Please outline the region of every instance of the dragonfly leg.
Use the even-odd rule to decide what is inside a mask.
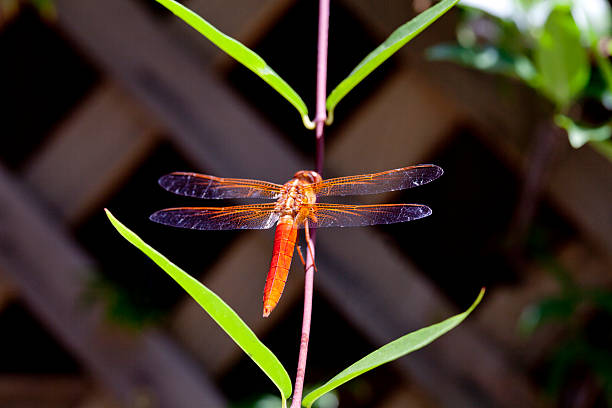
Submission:
[[[305,262],[304,257],[302,254],[302,249],[298,244],[296,247],[298,251],[298,255],[300,256],[300,260],[302,261],[302,265],[304,265],[304,270],[306,270],[306,260]],[[315,269],[315,272],[319,273],[318,272],[320,271],[317,271],[317,265],[313,265]]]
[[[314,271],[318,273],[314,259],[315,259],[314,254],[314,249],[310,237],[308,221],[307,219],[305,222],[305,238],[307,243],[307,247],[310,254],[312,261],[313,259],[313,263]],[[306,265],[304,262],[305,267],[306,269]]]
[[[306,263],[301,251],[301,247],[298,245],[296,246],[298,254],[300,258],[305,270],[306,270]],[[315,264],[313,263],[314,270],[318,273],[318,271]],[[312,255],[312,252],[311,253]]]

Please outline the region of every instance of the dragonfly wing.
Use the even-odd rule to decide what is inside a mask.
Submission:
[[[277,184],[256,180],[229,178],[223,178],[195,173],[181,172],[176,172],[163,176],[159,180],[159,184],[168,191],[177,194],[191,197],[211,199],[252,198],[264,198],[275,199],[279,197],[282,186]]]
[[[415,204],[393,204],[371,205],[352,205],[324,204],[321,203],[317,204],[312,204],[310,210],[311,215],[308,219],[309,226],[317,228],[328,227],[342,227],[365,226],[381,224],[387,224],[410,221],[425,217],[431,214],[431,209],[425,205]]]
[[[245,205],[225,207],[191,207],[171,208],[158,211],[149,216],[151,220],[162,224],[184,228],[202,230],[258,229],[264,229],[271,228],[279,218],[279,214],[274,211],[275,204],[261,204]]]
[[[407,167],[378,173],[351,176],[329,179],[313,184],[312,187],[318,196],[336,196],[355,195],[374,194],[405,189],[419,186],[431,182],[439,177],[444,173],[441,167],[435,165],[427,164]]]

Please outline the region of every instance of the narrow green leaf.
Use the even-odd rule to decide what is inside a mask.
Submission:
[[[460,0],[444,0],[426,10],[408,22],[396,29],[386,40],[362,60],[353,70],[329,95],[326,102],[329,117],[327,121],[329,125],[333,120],[333,111],[340,100],[360,82],[375,69],[390,57],[409,41],[421,32],[457,3]]]
[[[483,287],[474,303],[464,312],[441,322],[408,334],[387,344],[366,356],[338,374],[326,383],[308,394],[302,401],[302,405],[309,408],[319,397],[358,376],[372,369],[401,357],[419,349],[429,344],[461,323],[476,307],[480,302],[484,294],[485,289]]]
[[[570,104],[575,96],[584,89],[588,82],[590,71],[587,51],[583,46],[580,38],[581,34],[568,9],[558,8],[550,14],[539,39],[535,52],[535,58],[536,66],[540,74],[541,91],[563,110]]]
[[[122,236],[132,244],[143,252],[169,275],[199,304],[266,374],[279,389],[284,406],[287,398],[291,395],[292,385],[288,374],[278,359],[256,336],[252,331],[228,305],[212,291],[171,262],[165,257],[150,246],[134,233],[118,221],[109,211],[105,210],[108,217],[113,225]]]
[[[302,118],[304,125],[310,129],[314,129],[314,124],[308,119],[308,110],[302,98],[256,53],[238,41],[226,35],[217,29],[201,17],[186,7],[173,0],[156,0],[193,28],[202,34],[222,50],[252,71],[261,78],[290,102],[298,111]]]

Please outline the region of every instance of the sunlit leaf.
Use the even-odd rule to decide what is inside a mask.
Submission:
[[[589,79],[590,67],[587,52],[581,42],[580,33],[568,9],[558,8],[550,14],[539,38],[538,44],[535,50],[535,60],[540,76],[541,91],[551,99],[561,109],[565,109],[576,95],[584,89]]]
[[[204,19],[186,7],[173,0],[156,0],[161,4],[167,8],[189,25],[195,29],[232,57],[252,71],[266,82],[290,102],[299,112],[306,127],[313,130],[314,124],[308,119],[308,110],[302,98],[256,53],[238,41],[226,35],[217,29]]]
[[[497,0],[493,1],[489,0],[461,0],[459,3],[460,6],[469,7],[481,10],[491,15],[501,19],[511,19],[517,12],[517,5],[515,0]]]
[[[387,344],[358,361],[341,372],[326,383],[309,393],[303,400],[302,405],[309,408],[319,397],[358,376],[381,365],[397,359],[421,348],[429,344],[461,323],[475,308],[480,302],[484,294],[484,289],[483,287],[474,303],[464,312],[441,322],[408,334]]]
[[[277,358],[256,336],[252,331],[228,305],[212,291],[171,262],[164,256],[147,244],[143,240],[117,220],[107,209],[107,215],[113,225],[122,236],[146,255],[165,271],[172,278],[195,300],[268,376],[280,391],[284,406],[287,398],[291,395],[292,389],[291,381],[285,369]]]
[[[575,148],[581,147],[588,142],[599,142],[610,138],[612,134],[612,127],[609,125],[605,125],[592,128],[578,125],[570,118],[564,115],[555,115],[555,123],[560,127],[566,130],[571,145]]]
[[[380,45],[363,59],[353,70],[329,95],[326,102],[326,107],[328,111],[328,124],[333,121],[333,113],[336,106],[341,99],[375,69],[390,57],[408,42],[440,17],[456,4],[460,0],[444,0],[421,13],[411,20],[398,28]]]
[[[601,37],[609,35],[612,28],[612,11],[610,5],[607,0],[573,0],[572,5],[572,15],[584,38],[590,44],[594,43]]]

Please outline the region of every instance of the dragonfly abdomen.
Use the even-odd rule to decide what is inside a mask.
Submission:
[[[289,271],[291,263],[297,235],[297,227],[292,216],[282,216],[277,225],[275,235],[273,253],[269,272],[267,278],[264,293],[264,303],[263,316],[267,317],[277,304],[282,294]]]

